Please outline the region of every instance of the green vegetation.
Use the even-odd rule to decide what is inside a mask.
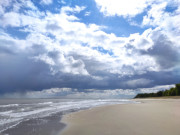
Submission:
[[[135,98],[143,98],[152,97],[156,97],[171,96],[180,96],[180,84],[176,84],[176,87],[174,88],[172,88],[168,90],[160,91],[156,93],[141,93],[136,95]]]

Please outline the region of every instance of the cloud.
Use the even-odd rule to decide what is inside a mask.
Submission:
[[[179,50],[177,46],[176,48],[176,43],[175,43],[168,38],[163,32],[157,30],[153,32],[152,38],[154,42],[154,43],[153,47],[148,49],[149,50],[143,51],[142,50],[142,54],[146,54],[152,56],[150,57],[154,57],[157,62],[161,68],[161,69],[165,69],[177,66],[180,60],[179,58],[180,54],[178,50]]]
[[[138,93],[155,93],[162,90],[167,90],[173,87],[175,87],[175,85],[159,85],[161,86],[157,86],[150,88],[145,88],[137,89]]]
[[[163,1],[161,2],[152,4],[150,9],[144,17],[143,16],[142,26],[151,26],[156,27],[151,33],[149,36],[153,42],[152,47],[149,48],[145,51],[141,51],[142,54],[146,54],[150,56],[155,58],[156,62],[159,66],[161,70],[164,69],[168,69],[177,67],[180,60],[179,57],[180,56],[179,49],[180,45],[178,41],[180,38],[179,19],[176,19],[180,17],[179,14],[179,7],[180,3],[177,1]],[[167,7],[170,7],[175,11],[171,12],[167,11]]]
[[[100,99],[109,98],[107,99],[112,98],[129,98],[135,95],[134,91],[132,90],[125,90],[121,89],[107,90],[109,89],[105,90],[90,89],[86,89],[88,90],[84,90],[83,92],[75,92],[71,94],[68,94],[66,98],[78,98],[93,99]]]
[[[153,4],[150,9],[144,17],[143,16],[142,26],[151,26],[158,27],[165,31],[171,38],[172,40],[177,41],[179,38],[178,34],[180,33],[179,20],[180,14],[179,16],[180,10],[179,11],[180,2],[178,1],[175,0],[171,1],[164,1],[158,4]],[[174,11],[169,12],[167,9],[168,8],[172,8],[170,9]]]
[[[66,97],[99,97],[117,97],[120,95],[128,95],[128,93],[133,93],[133,89],[153,87],[154,86],[177,83],[179,78],[179,55],[180,50],[178,41],[178,29],[175,30],[171,28],[178,27],[178,23],[176,11],[173,15],[169,13],[169,18],[176,18],[169,29],[168,25],[160,26],[158,21],[154,22],[153,28],[149,28],[140,33],[133,33],[126,37],[118,36],[112,33],[105,32],[107,27],[91,23],[84,23],[78,15],[86,13],[86,6],[64,6],[56,12],[46,11],[40,11],[33,3],[19,2],[19,8],[11,8],[7,10],[8,5],[2,8],[3,13],[0,17],[1,31],[0,42],[0,87],[1,93],[16,92],[25,93],[30,96],[35,95],[51,96],[60,95],[65,92],[60,91],[64,88],[70,89],[67,93]],[[131,7],[133,11],[121,11],[117,13],[113,10],[109,14],[113,14],[121,15],[125,17],[130,16],[134,16],[142,12],[147,5],[146,1],[141,8]],[[28,9],[24,9],[22,5],[30,5]],[[152,6],[149,11],[147,18],[151,19],[150,14]],[[14,30],[16,35],[8,31],[8,29]],[[148,21],[142,25],[152,25]],[[104,7],[104,10],[108,10],[109,8]],[[164,10],[161,15],[159,16],[164,16]],[[25,35],[20,38],[19,34]],[[11,3],[12,6],[18,3]],[[88,92],[91,88],[93,92]],[[143,3],[145,1],[137,1]],[[162,78],[166,78],[165,82]]]
[[[162,18],[164,20],[167,16],[168,18],[168,14],[164,12],[165,8],[166,8],[167,4],[168,3],[164,2],[160,4],[156,4],[152,5],[150,10],[149,10],[147,15],[145,17],[144,15],[143,22],[142,21],[143,25],[147,25],[149,24],[151,25],[155,25],[153,26],[160,24]]]
[[[147,9],[148,5],[149,5],[154,1],[152,0],[149,1],[145,0],[135,0],[137,1],[131,0],[125,0],[127,1],[121,0],[110,0],[112,1],[106,0],[95,0],[96,3],[98,7],[103,14],[107,16],[113,16],[117,15],[118,16],[129,17],[133,17],[143,12],[146,7]]]
[[[80,99],[96,99],[117,98],[130,98],[134,96],[135,94],[136,93],[132,90],[128,90],[118,89],[111,90],[105,89],[107,90],[90,89],[86,89],[82,91],[78,91],[77,89],[67,88],[53,88],[49,89],[45,89],[41,91],[29,91],[22,93],[17,92],[9,94],[9,93],[4,94],[2,97],[5,98],[19,98],[23,97],[30,98],[57,98],[55,97],[63,98]]]
[[[81,6],[81,7],[76,5],[74,8],[67,6],[62,7],[61,10],[62,13],[69,13],[67,12],[75,13],[79,13],[85,9],[87,7]]]
[[[27,91],[23,93],[18,92],[12,93],[7,93],[1,96],[1,97],[6,98],[19,98],[23,97],[30,98],[57,98],[55,97],[62,98],[81,99],[105,99],[114,98],[112,99],[119,98],[132,98],[138,93],[153,93],[157,92],[161,90],[166,90],[176,86],[174,85],[161,85],[159,86],[155,86],[151,88],[141,88],[133,90],[134,89],[106,89],[102,90],[96,89],[86,89],[79,91],[78,89],[66,88],[57,88],[45,89],[41,91]]]
[[[7,0],[5,1],[0,1],[0,15],[4,14],[4,13],[6,9],[6,7],[10,6],[12,3],[12,1],[11,0]]]
[[[86,11],[85,16],[90,16],[91,12],[87,12]]]
[[[7,13],[3,16],[1,21],[0,22],[1,25],[4,26],[9,26],[7,25],[11,26],[15,26],[14,27],[20,26],[21,22],[20,23],[20,18],[19,14],[12,12],[8,13]]]
[[[41,0],[41,2],[39,3],[46,5],[52,4],[53,2],[53,0]]]
[[[130,80],[126,82],[128,86],[129,85],[131,87],[135,87],[139,86],[143,87],[141,86],[146,86],[146,85],[151,83],[152,81],[153,80],[143,79],[145,78],[142,78],[138,79]]]

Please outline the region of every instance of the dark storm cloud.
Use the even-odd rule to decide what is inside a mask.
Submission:
[[[180,78],[177,74],[178,70],[177,69],[177,73],[169,71],[157,72],[147,72],[143,74],[139,75],[123,76],[121,77],[117,74],[113,74],[104,70],[99,70],[108,65],[102,63],[84,56],[78,55],[77,53],[73,53],[69,54],[72,58],[77,59],[81,59],[85,65],[88,72],[95,76],[101,77],[100,79],[96,79],[90,76],[80,75],[73,74],[69,73],[58,72],[54,74],[51,73],[51,66],[45,62],[32,59],[32,57],[38,55],[46,53],[51,58],[55,60],[59,58],[59,51],[47,51],[43,45],[36,45],[31,46],[30,48],[22,52],[17,52],[5,47],[1,46],[0,59],[1,59],[0,68],[0,87],[1,93],[11,92],[16,91],[23,91],[34,90],[36,91],[56,87],[62,88],[65,87],[77,89],[81,90],[84,89],[115,89],[119,88],[126,89],[134,89],[146,87],[152,87],[158,85],[165,85],[179,82]],[[124,65],[123,68],[129,71],[133,70],[134,71],[133,67]],[[71,66],[79,67],[78,62]],[[163,57],[164,53],[163,50],[161,50],[163,54],[157,53]],[[10,42],[8,44],[14,44],[16,43]],[[170,56],[174,57],[174,55],[170,53]],[[156,51],[152,53],[156,55]],[[6,53],[10,51],[12,53]],[[167,79],[161,79],[165,77]]]
[[[146,54],[151,56],[155,58],[155,59],[162,69],[165,69],[173,67],[177,65],[180,61],[180,54],[179,50],[175,47],[173,42],[169,40],[169,38],[165,35],[160,32],[155,32],[152,38],[152,39],[154,43],[153,47],[149,49],[146,51],[141,51],[142,54]]]
[[[106,85],[99,81],[95,80],[88,76],[78,75],[74,75],[66,73],[61,72],[55,73],[57,74],[52,74],[50,70],[50,66],[42,61],[37,61],[33,59],[32,58],[32,57],[40,54],[44,54],[46,52],[43,46],[37,45],[33,45],[32,47],[28,49],[23,52],[19,52],[15,54],[14,53],[10,48],[8,50],[4,45],[4,49],[3,46],[0,53],[1,64],[0,62],[0,87],[1,93],[17,91],[39,90],[55,87],[61,87],[80,88],[78,89],[93,87],[101,87],[106,86]],[[52,51],[53,52],[48,52],[48,54],[51,58],[56,59],[58,58],[59,53],[55,51],[54,52]],[[79,63],[76,63],[71,66],[78,67]],[[8,52],[11,51],[12,53],[5,53]],[[14,55],[12,55],[13,52]]]

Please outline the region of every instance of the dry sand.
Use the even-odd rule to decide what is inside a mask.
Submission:
[[[99,107],[87,110],[69,114],[64,116],[62,120],[64,122],[68,125],[62,132],[61,135],[180,135],[180,99],[161,99],[157,100],[153,99],[154,100],[139,100],[144,103],[138,104],[134,104],[114,105]]]

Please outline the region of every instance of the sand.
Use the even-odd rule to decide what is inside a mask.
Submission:
[[[61,121],[68,125],[61,133],[61,135],[180,135],[180,99],[154,99],[152,100],[139,100],[144,103],[136,104],[130,104],[112,105],[100,107],[95,108],[65,115]]]

